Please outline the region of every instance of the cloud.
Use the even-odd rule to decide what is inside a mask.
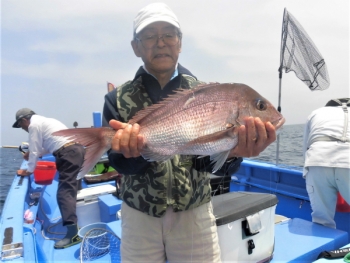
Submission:
[[[15,112],[22,107],[32,107],[45,116],[54,117],[71,126],[74,121],[78,121],[80,125],[90,126],[92,122],[91,112],[102,110],[107,81],[119,85],[131,79],[142,62],[134,55],[130,45],[132,34],[133,19],[140,8],[154,1],[146,0],[135,0],[131,1],[113,0],[94,1],[90,0],[36,0],[32,1],[20,0],[2,1],[2,61],[1,76],[2,80],[1,93],[1,142],[6,144],[17,143],[27,136],[20,130],[11,128]],[[330,1],[326,0],[251,0],[243,1],[221,0],[169,0],[164,2],[168,4],[178,16],[184,34],[182,54],[180,56],[180,63],[189,69],[200,79],[206,81],[231,82],[240,82],[250,85],[276,105],[278,101],[278,75],[280,43],[283,9],[286,7],[304,27],[326,60],[332,86],[328,90],[320,92],[312,92],[292,73],[284,74],[282,81],[282,112],[285,116],[288,124],[303,123],[309,113],[333,97],[343,97],[349,94],[349,0]]]

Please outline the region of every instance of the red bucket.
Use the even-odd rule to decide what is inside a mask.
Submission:
[[[34,171],[34,180],[36,184],[45,185],[50,185],[52,182],[54,178],[56,171],[56,166],[55,162],[45,161],[39,161],[38,160],[37,165]]]
[[[338,191],[338,193],[337,196],[338,194],[336,209],[337,212],[350,212],[350,206],[343,198],[340,194]]]

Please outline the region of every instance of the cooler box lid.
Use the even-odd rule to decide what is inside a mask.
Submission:
[[[245,218],[267,208],[271,207],[277,204],[278,202],[276,195],[263,193],[241,192],[231,192],[224,194],[212,197],[213,208],[217,226],[224,225],[230,223],[239,219]]]
[[[112,193],[116,191],[116,187],[110,184],[103,184],[105,185],[101,185],[93,187],[85,188],[79,191],[78,192],[77,197],[77,201],[82,200],[89,200],[96,199],[101,195],[108,194]]]

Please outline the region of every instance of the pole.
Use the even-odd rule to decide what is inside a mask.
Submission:
[[[284,11],[282,25],[281,43],[280,52],[280,66],[278,70],[279,72],[279,89],[278,102],[278,106],[277,110],[281,113],[281,95],[282,77],[283,63],[285,47],[286,45],[287,29],[287,25],[288,21],[286,18],[287,13],[287,9],[285,7]],[[278,165],[279,161],[279,142],[280,136],[278,133],[277,137],[276,146],[276,165]]]
[[[277,110],[281,113],[281,91],[282,75],[282,69],[280,66],[279,72],[280,70],[279,77],[279,93],[278,102],[278,106]],[[280,134],[277,135],[276,150],[276,165],[278,165],[279,161],[279,144]]]

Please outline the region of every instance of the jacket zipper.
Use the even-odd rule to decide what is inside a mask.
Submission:
[[[167,205],[169,206],[173,204],[172,199],[172,187],[173,175],[172,171],[171,160],[168,160],[167,159],[166,164],[168,168],[168,179],[167,196]]]

